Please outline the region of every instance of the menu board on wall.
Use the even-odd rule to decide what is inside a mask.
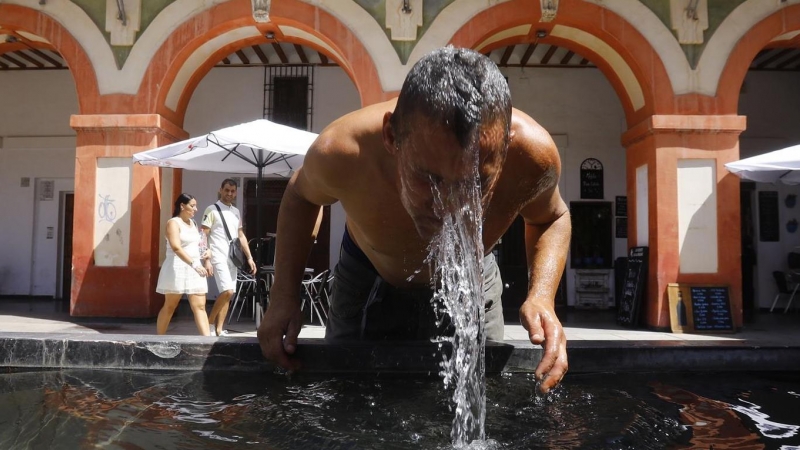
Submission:
[[[776,242],[780,240],[779,206],[778,195],[778,191],[759,191],[758,196],[759,235],[760,242]]]
[[[637,326],[640,307],[646,286],[647,282],[647,277],[648,247],[634,247],[629,250],[629,255],[626,267],[626,274],[623,283],[623,294],[619,304],[617,315],[617,323],[624,326],[635,327]]]

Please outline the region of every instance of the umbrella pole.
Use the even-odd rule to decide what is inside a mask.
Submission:
[[[260,266],[262,259],[263,236],[261,218],[261,198],[259,191],[263,176],[263,169],[262,162],[263,150],[259,149],[258,153],[257,180],[255,189],[256,211],[256,284],[257,288],[256,290],[257,296],[256,301],[261,305],[260,312],[257,308],[256,314],[266,311],[266,306],[264,303],[264,295],[258,287],[262,276]],[[257,321],[260,325],[260,317],[257,317]]]

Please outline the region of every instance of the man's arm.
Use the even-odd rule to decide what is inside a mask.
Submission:
[[[289,181],[279,208],[276,238],[275,279],[270,291],[270,303],[257,333],[263,355],[285,369],[294,370],[300,365],[290,357],[296,349],[298,335],[302,326],[300,288],[306,262],[315,238],[317,221],[322,207],[338,200],[331,194],[332,190],[327,181],[340,175],[336,158],[319,143],[325,138],[321,136],[306,155],[303,165]]]
[[[522,212],[525,222],[525,236],[526,252],[529,269],[529,287],[526,299],[520,309],[520,319],[529,336],[532,343],[544,345],[544,353],[536,372],[537,379],[542,380],[541,391],[546,392],[559,383],[568,369],[566,346],[566,337],[554,309],[554,299],[565,265],[571,234],[571,225],[569,213],[556,187],[551,194],[526,206]]]
[[[238,230],[238,238],[240,242],[241,247],[249,265],[251,275],[254,275],[256,272],[256,266],[252,257],[248,242],[243,230],[243,227],[240,226]]]
[[[203,238],[204,238],[207,244],[206,245],[207,251],[210,255],[211,250],[209,240],[209,236],[210,228],[205,225],[205,219],[204,223],[201,227],[202,233],[204,234]],[[204,267],[207,272],[209,277],[213,276],[213,268],[210,256],[204,260]]]
[[[516,132],[512,142],[515,152],[510,154],[506,166],[512,170],[514,179],[519,181],[519,192],[525,192],[520,213],[525,222],[525,242],[528,265],[529,287],[526,299],[520,309],[520,319],[532,343],[543,345],[544,354],[536,370],[537,379],[541,381],[540,390],[546,392],[558,384],[567,370],[566,338],[561,325],[555,313],[554,300],[566,261],[571,234],[571,224],[568,209],[559,192],[560,161],[557,148],[549,135],[532,118],[516,110],[514,128]]]

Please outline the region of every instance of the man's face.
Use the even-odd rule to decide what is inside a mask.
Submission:
[[[463,195],[457,201],[452,194],[458,192],[466,192],[471,190],[476,179],[474,163],[469,156],[470,152],[463,149],[451,131],[437,125],[431,125],[427,119],[418,118],[410,126],[411,133],[401,142],[397,141],[398,169],[400,180],[400,194],[402,203],[411,217],[420,236],[424,239],[430,239],[441,229],[443,217],[436,211],[435,202],[436,191],[440,196],[445,209],[462,207]],[[478,168],[482,208],[486,209],[505,159],[507,144],[503,126],[498,123],[481,127],[478,145],[480,145]]]
[[[219,192],[220,199],[223,203],[227,205],[231,205],[234,201],[236,197],[237,191],[237,186],[230,184],[224,184],[221,188]]]

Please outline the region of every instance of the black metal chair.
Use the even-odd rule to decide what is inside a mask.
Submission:
[[[788,312],[794,297],[800,287],[800,281],[782,271],[774,271],[773,276],[776,282],[778,288],[778,292],[773,301],[770,311],[771,313],[773,311],[779,299],[783,295],[788,295],[789,299],[784,310],[784,313]],[[790,282],[794,284],[790,288]]]
[[[242,313],[248,303],[251,303],[251,317],[257,317],[258,314],[256,304],[260,297],[263,301],[262,310],[265,310],[268,299],[268,282],[260,272],[255,276],[239,270],[237,277],[237,287],[236,292],[231,300],[231,306],[228,318],[229,325],[237,308],[240,308],[237,317],[237,322],[239,321]],[[253,238],[249,240],[248,244],[251,254],[256,262],[257,267],[270,266],[274,264],[275,250],[275,234],[268,232],[265,238]]]
[[[315,276],[302,280],[301,295],[302,300],[301,309],[303,309],[308,302],[311,323],[313,324],[315,313],[323,327],[326,324],[328,315],[326,306],[323,302],[328,299],[325,293],[329,270],[324,270]]]

